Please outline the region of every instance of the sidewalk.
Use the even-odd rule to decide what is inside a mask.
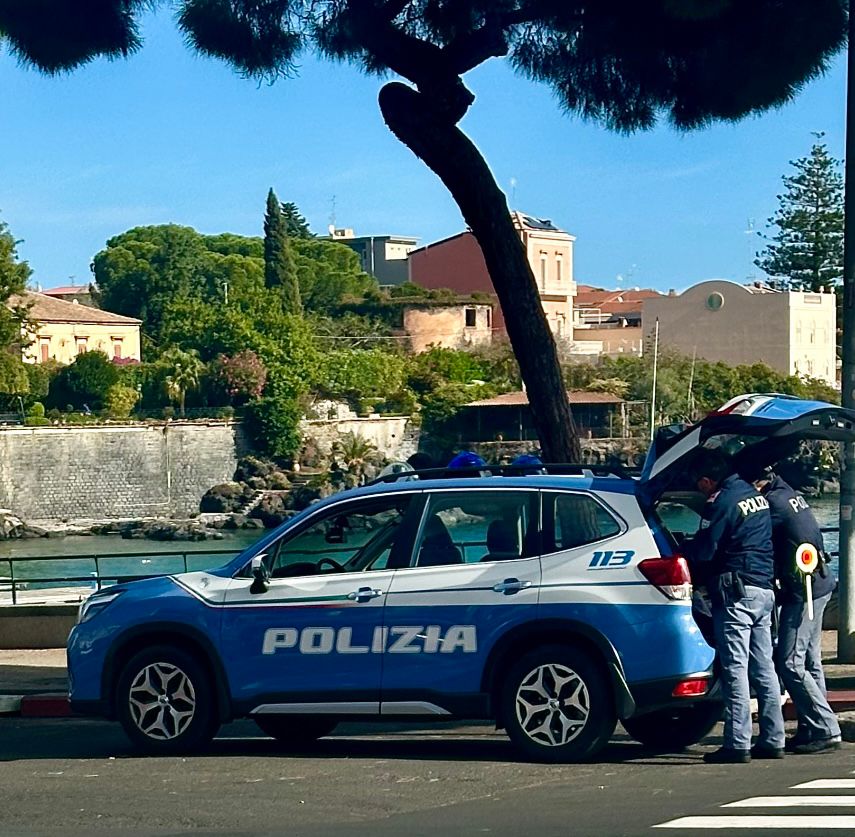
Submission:
[[[67,686],[66,657],[64,648],[36,650],[0,650],[0,715],[12,714],[33,717],[61,717],[71,714],[66,698]],[[823,631],[823,658],[830,703],[839,716],[846,740],[855,741],[855,664],[840,664],[836,662],[837,633],[833,631]],[[785,704],[785,716],[793,721],[792,703]]]

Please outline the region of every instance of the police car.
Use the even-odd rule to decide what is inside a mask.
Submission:
[[[221,568],[118,584],[87,598],[68,643],[71,706],[75,711],[118,719],[134,743],[152,753],[194,750],[208,743],[221,724],[237,718],[251,717],[263,732],[294,748],[328,734],[343,720],[413,721],[461,719],[494,719],[527,758],[557,762],[589,759],[609,741],[619,719],[631,735],[648,744],[678,748],[701,739],[721,715],[714,675],[714,656],[693,615],[690,573],[656,508],[682,491],[686,466],[701,446],[721,446],[739,463],[778,460],[801,438],[847,440],[855,437],[855,415],[832,405],[777,396],[740,396],[694,427],[659,432],[639,479],[570,467],[502,468],[393,475],[372,485],[338,494],[307,509]]]

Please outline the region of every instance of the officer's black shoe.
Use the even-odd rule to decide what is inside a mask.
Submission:
[[[832,751],[840,749],[842,740],[838,737],[832,737],[830,738],[816,739],[808,742],[796,745],[793,751],[798,754],[813,754]]]
[[[708,753],[703,756],[703,760],[707,763],[718,764],[725,764],[748,763],[751,761],[751,752],[748,750],[739,750],[731,748],[723,747],[715,751]]]
[[[785,748],[774,748],[759,744],[753,746],[750,752],[753,759],[780,759],[784,758],[785,752]]]
[[[796,747],[810,742],[809,738],[800,736],[797,734],[787,738],[785,744],[785,752],[794,752]]]

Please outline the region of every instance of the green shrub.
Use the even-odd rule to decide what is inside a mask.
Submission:
[[[107,393],[105,404],[108,413],[112,418],[121,419],[127,419],[130,415],[139,398],[139,394],[135,388],[116,383],[110,388]]]
[[[24,420],[24,425],[30,427],[51,425],[52,423],[50,420],[41,416],[37,416],[27,415]]]
[[[50,400],[54,405],[67,401],[76,408],[86,405],[93,409],[103,407],[109,389],[119,382],[119,371],[104,353],[99,351],[89,351],[77,356],[73,363],[63,368],[52,382],[50,388]]]
[[[27,417],[36,418],[45,418],[45,409],[44,405],[40,402],[36,401],[30,407],[27,412]]]
[[[302,411],[297,400],[282,396],[261,398],[248,404],[246,410],[245,426],[251,438],[259,451],[268,455],[288,459],[293,458],[301,446],[301,438],[299,423],[302,417]]]

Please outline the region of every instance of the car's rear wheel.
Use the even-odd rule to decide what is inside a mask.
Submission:
[[[300,749],[331,733],[337,725],[337,721],[332,718],[316,717],[304,717],[289,715],[263,715],[253,715],[253,719],[262,732],[275,739],[286,748]]]
[[[507,673],[502,694],[502,719],[508,735],[519,750],[530,759],[548,762],[577,762],[592,757],[607,743],[616,725],[613,697],[601,666],[588,654],[578,649],[556,645],[539,648],[520,658]]]
[[[127,735],[138,748],[153,754],[168,754],[198,750],[209,743],[218,726],[213,686],[207,671],[193,656],[181,650],[164,646],[155,646],[139,652],[128,661],[118,678],[116,690],[116,707],[117,715]]]
[[[700,741],[707,736],[723,715],[723,704],[718,701],[703,701],[691,705],[660,710],[623,720],[622,725],[632,737],[649,748],[661,751],[679,751]]]

